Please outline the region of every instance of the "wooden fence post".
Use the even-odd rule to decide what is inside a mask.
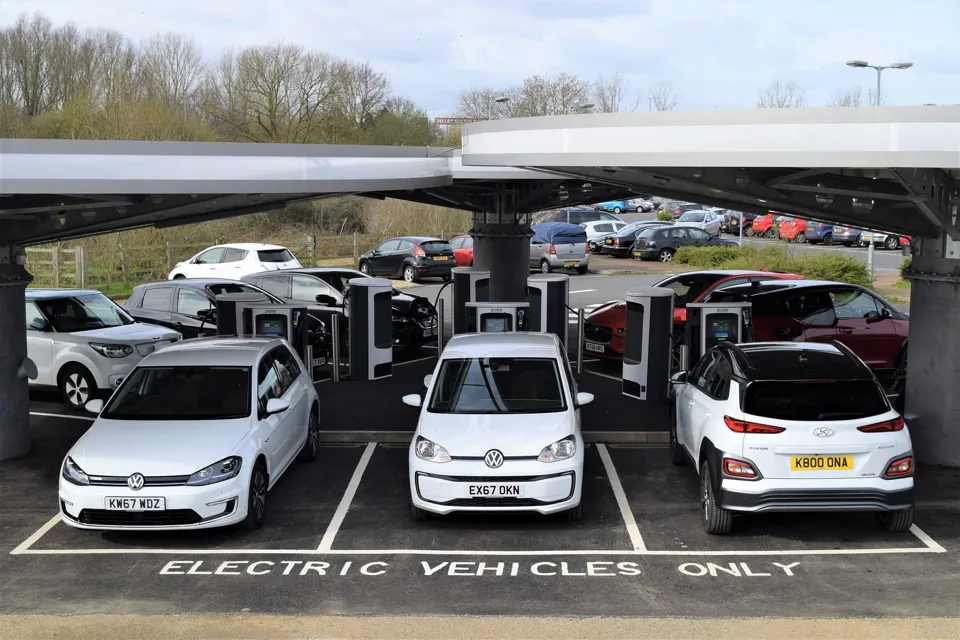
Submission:
[[[359,267],[359,252],[358,237],[356,232],[353,232],[353,246],[352,250],[353,260],[353,268],[356,269]]]
[[[120,262],[121,269],[122,279],[123,284],[126,285],[128,281],[128,271],[127,267],[125,254],[124,249],[122,243],[118,242],[118,251]]]
[[[52,282],[53,288],[60,288],[60,247],[58,243],[51,248],[51,260]]]
[[[174,266],[173,257],[173,248],[170,242],[166,242],[166,252],[167,268],[168,272],[172,271]]]
[[[309,236],[310,256],[310,267],[317,267],[317,236],[314,234]]]
[[[85,249],[83,246],[79,246],[74,249],[75,275],[78,288],[85,288],[88,286],[87,267]]]

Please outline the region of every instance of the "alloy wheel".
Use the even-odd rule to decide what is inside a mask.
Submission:
[[[663,249],[658,256],[658,260],[664,263],[672,261],[673,257],[673,253],[667,249]]]
[[[254,516],[257,521],[262,521],[264,517],[266,509],[266,502],[267,488],[266,477],[261,467],[254,469],[254,474],[251,485],[251,507],[254,512]]]
[[[89,385],[85,377],[80,372],[75,372],[68,375],[65,381],[65,388],[66,396],[73,405],[79,407],[83,407],[90,398]]]
[[[311,455],[316,455],[319,449],[320,443],[320,437],[318,420],[316,412],[311,412],[308,428],[308,445],[310,449]]]
[[[413,268],[408,266],[404,269],[403,273],[403,277],[406,282],[413,283],[415,280],[415,272]]]

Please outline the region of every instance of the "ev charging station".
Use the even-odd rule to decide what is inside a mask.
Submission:
[[[651,405],[667,405],[669,401],[672,347],[673,305],[673,290],[665,287],[641,287],[628,290],[626,296],[625,340],[622,375],[622,393]]]
[[[684,343],[686,354],[682,357],[681,370],[689,370],[706,351],[722,342],[744,343],[752,341],[751,309],[752,305],[748,302],[733,302],[729,303],[690,303],[686,305],[687,313],[684,337]]]
[[[370,381],[390,377],[393,369],[393,346],[392,307],[393,287],[391,281],[381,278],[364,278],[349,279],[350,314],[349,345],[350,378],[354,381]]]
[[[452,269],[453,293],[453,331],[454,335],[468,332],[467,328],[467,304],[475,302],[487,302],[489,298],[489,289],[490,271],[470,267],[456,267]]]
[[[527,318],[530,306],[529,302],[468,302],[466,306],[467,326],[466,333],[483,332],[507,332],[528,331],[528,326]]]
[[[568,341],[569,319],[568,311],[569,301],[569,276],[564,274],[538,274],[528,278],[528,289],[529,311],[527,317],[527,331],[553,333],[559,337],[563,345],[567,345]]]

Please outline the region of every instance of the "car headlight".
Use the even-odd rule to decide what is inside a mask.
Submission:
[[[70,483],[78,485],[89,485],[89,479],[86,473],[68,456],[63,463],[62,472],[62,477]]]
[[[404,323],[408,321],[408,318],[404,316],[400,315],[396,313],[392,313],[392,320],[393,322]]]
[[[451,457],[445,448],[425,438],[418,436],[416,443],[415,450],[417,457],[424,460],[440,463],[449,462]]]
[[[575,437],[571,435],[547,446],[543,448],[537,459],[542,462],[553,462],[568,459],[574,456],[576,452],[576,441]]]
[[[108,358],[122,358],[131,355],[133,352],[133,348],[128,345],[97,343],[89,343],[89,346],[101,355]]]
[[[195,486],[200,486],[212,484],[224,481],[237,476],[240,470],[242,461],[240,457],[236,456],[231,456],[196,472],[190,476],[186,482],[186,485]]]

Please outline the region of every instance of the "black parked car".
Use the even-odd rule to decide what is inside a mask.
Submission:
[[[758,217],[756,214],[734,211],[735,210],[727,210],[722,213],[721,232],[736,235],[740,234],[741,219],[742,220],[744,236],[751,230],[753,221]]]
[[[308,304],[311,313],[325,319],[335,313],[341,315],[341,344],[345,347],[348,325],[349,303],[346,297],[349,279],[373,277],[352,269],[338,268],[300,268],[265,272],[244,276],[242,280],[263,289],[286,302]],[[392,299],[394,344],[415,349],[429,342],[435,342],[437,338],[438,322],[437,311],[427,298],[406,294],[394,289]]]
[[[629,224],[618,232],[605,236],[600,250],[604,254],[626,258],[630,256],[637,234],[645,229],[660,228],[672,225],[671,223],[662,221],[642,221]]]
[[[633,257],[645,260],[657,260],[661,262],[667,262],[672,261],[674,255],[681,246],[739,246],[736,242],[719,238],[697,227],[678,225],[665,228],[647,228],[637,234]]]
[[[123,307],[130,315],[139,321],[169,327],[180,332],[185,339],[217,335],[216,313],[216,295],[230,293],[255,293],[263,295],[273,303],[285,303],[282,299],[260,288],[247,283],[224,279],[206,278],[202,279],[180,279],[137,285]],[[330,347],[326,326],[323,319],[312,313],[308,316],[308,329],[312,334],[315,357],[330,354]]]
[[[388,240],[360,256],[359,267],[364,274],[376,276],[399,276],[408,282],[415,282],[425,277],[440,277],[448,281],[451,277],[451,270],[456,265],[453,249],[447,241],[438,238],[422,237],[401,237]]]

